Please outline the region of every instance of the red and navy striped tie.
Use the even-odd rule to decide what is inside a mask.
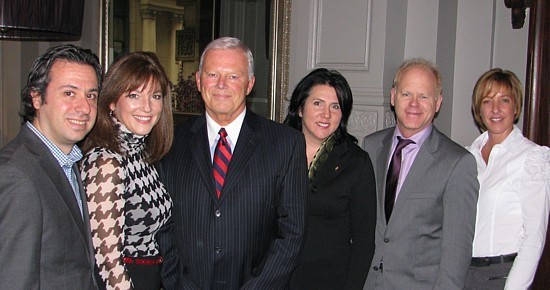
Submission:
[[[213,173],[215,181],[217,198],[220,198],[221,191],[223,187],[225,178],[227,172],[228,166],[232,156],[231,152],[231,148],[226,138],[227,137],[227,133],[224,128],[221,128],[218,134],[220,135],[214,154],[213,165]]]

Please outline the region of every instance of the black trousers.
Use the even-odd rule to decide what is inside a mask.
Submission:
[[[478,267],[470,266],[468,271],[464,290],[465,289],[473,290],[478,289],[483,289],[498,290],[504,289],[507,277],[511,269],[513,262],[507,262],[509,263],[492,264],[488,266],[484,267]]]
[[[126,264],[126,268],[132,281],[134,285],[134,290],[159,290],[161,287],[161,264],[151,265],[130,264]]]

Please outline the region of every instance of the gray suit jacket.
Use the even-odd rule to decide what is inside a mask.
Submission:
[[[25,124],[16,138],[0,151],[0,263],[0,289],[96,289],[93,276],[94,264],[88,213],[84,191],[81,184],[81,193],[84,209],[84,221],[81,215],[71,186],[59,164],[46,146]],[[75,167],[75,174],[79,172]]]
[[[371,157],[375,171],[377,186],[377,202],[378,206],[377,223],[375,236],[376,244],[375,252],[364,289],[462,289],[471,258],[478,192],[477,169],[474,157],[465,149],[452,141],[433,127],[432,132],[421,147],[403,184],[393,210],[389,224],[386,224],[384,205],[386,170],[391,154],[391,139],[395,128],[385,129],[365,137],[363,147]]]

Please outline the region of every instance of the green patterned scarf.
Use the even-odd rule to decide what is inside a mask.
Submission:
[[[340,130],[337,130],[323,142],[317,151],[310,165],[308,174],[310,182],[312,182],[329,155],[340,136]]]

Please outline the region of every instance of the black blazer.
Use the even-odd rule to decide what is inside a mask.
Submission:
[[[0,151],[0,259],[2,266],[0,273],[0,289],[96,289],[93,278],[94,262],[88,212],[85,194],[80,180],[79,171],[75,165],[73,169],[79,181],[81,197],[83,202],[83,218],[81,214],[72,187],[59,164],[45,144],[24,124],[17,137]]]
[[[219,200],[216,196],[207,133],[206,117],[202,115],[188,121],[176,130],[175,141],[171,151],[160,164],[161,177],[173,199],[173,230],[163,230],[159,235],[159,244],[165,260],[163,267],[163,278],[166,289],[282,289],[286,287],[302,246],[305,223],[307,188],[307,168],[305,154],[305,142],[302,134],[296,130],[263,118],[247,110]]]
[[[376,222],[376,187],[373,167],[369,155],[349,139],[335,146],[331,152],[315,178],[310,185],[306,240],[299,265],[292,277],[291,284],[291,289],[362,289],[365,281],[374,252],[374,234]]]

